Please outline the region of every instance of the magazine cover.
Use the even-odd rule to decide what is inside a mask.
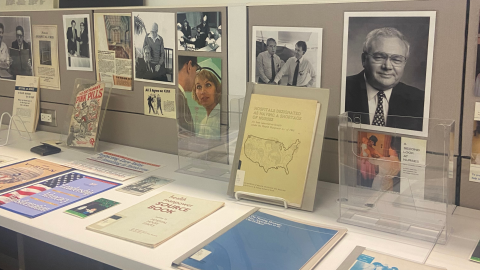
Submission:
[[[0,168],[0,193],[6,192],[12,190],[31,184],[40,180],[55,176],[73,170],[69,168],[55,163],[54,163],[39,159],[28,159],[30,160],[23,161],[5,166]]]
[[[119,204],[119,202],[118,202],[103,198],[101,198],[90,202],[73,208],[66,211],[64,212],[66,213],[83,219],[94,214],[110,208],[114,206]]]
[[[83,147],[94,148],[96,143],[100,114],[104,92],[105,87],[104,83],[99,82],[83,90],[79,91],[75,98],[74,109],[71,119],[67,141],[67,146]]]

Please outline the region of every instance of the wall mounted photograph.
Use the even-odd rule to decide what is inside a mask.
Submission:
[[[36,76],[40,78],[40,88],[45,88],[55,90],[60,90],[60,82],[58,52],[58,33],[56,25],[33,25],[32,28],[33,34],[34,68]]]
[[[352,112],[363,113],[361,117],[362,128],[420,136],[427,136],[431,86],[436,11],[413,11],[411,12],[346,12],[344,16],[344,33],[341,99],[341,112]]]
[[[179,92],[177,98],[178,122],[180,128],[193,134],[193,133],[198,137],[208,139],[220,139],[221,132],[220,127],[220,121],[222,93],[222,58],[197,57],[191,56],[179,56],[178,59],[179,70],[178,74]]]
[[[221,22],[221,12],[179,12],[177,15],[177,28],[178,50],[195,51],[221,52],[222,29]]]
[[[15,80],[17,75],[33,76],[32,42],[31,27],[30,17],[24,16],[20,16],[16,17],[12,16],[0,16],[0,79]]]
[[[251,71],[252,80],[259,83],[320,88],[321,76],[322,42],[322,28],[270,27],[272,26],[253,26],[252,37],[252,48]]]
[[[64,33],[66,60],[67,70],[89,71],[93,71],[91,45],[91,37],[89,29],[90,25],[90,16],[87,14],[74,14],[72,15],[63,15]]]
[[[135,61],[134,70],[135,80],[168,84],[173,85],[175,82],[174,74],[175,44],[175,33],[174,31],[175,13],[147,12],[132,12],[132,18],[134,57]]]
[[[96,71],[97,80],[111,83],[113,88],[125,90],[132,90],[132,69],[133,55],[131,35],[131,13],[95,13],[94,17],[95,41]]]

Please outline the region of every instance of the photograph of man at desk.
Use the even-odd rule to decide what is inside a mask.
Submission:
[[[0,16],[0,79],[6,79],[15,80],[17,75],[21,75],[32,76],[33,74],[31,43],[32,40],[31,35],[30,17]]]
[[[221,52],[222,29],[221,28],[221,12],[181,12],[177,14],[177,26],[178,50],[197,51],[206,51]]]

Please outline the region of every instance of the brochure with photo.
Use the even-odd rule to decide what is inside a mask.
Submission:
[[[123,187],[116,190],[118,191],[134,195],[139,196],[159,188],[170,183],[174,181],[173,179],[168,179],[162,178],[155,176],[150,176],[146,178],[138,181],[134,183]]]
[[[103,198],[101,198],[90,202],[73,208],[66,211],[64,212],[66,213],[83,219],[97,213],[110,208],[119,204],[119,202],[118,202]]]

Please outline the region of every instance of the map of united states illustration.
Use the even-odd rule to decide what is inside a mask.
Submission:
[[[298,139],[292,144],[288,148],[281,142],[277,140],[273,139],[266,139],[251,135],[249,135],[245,141],[244,146],[244,153],[247,158],[253,162],[257,164],[267,173],[271,169],[278,169],[283,168],[286,174],[289,174],[288,164],[293,160],[294,156],[298,149],[300,142]]]

